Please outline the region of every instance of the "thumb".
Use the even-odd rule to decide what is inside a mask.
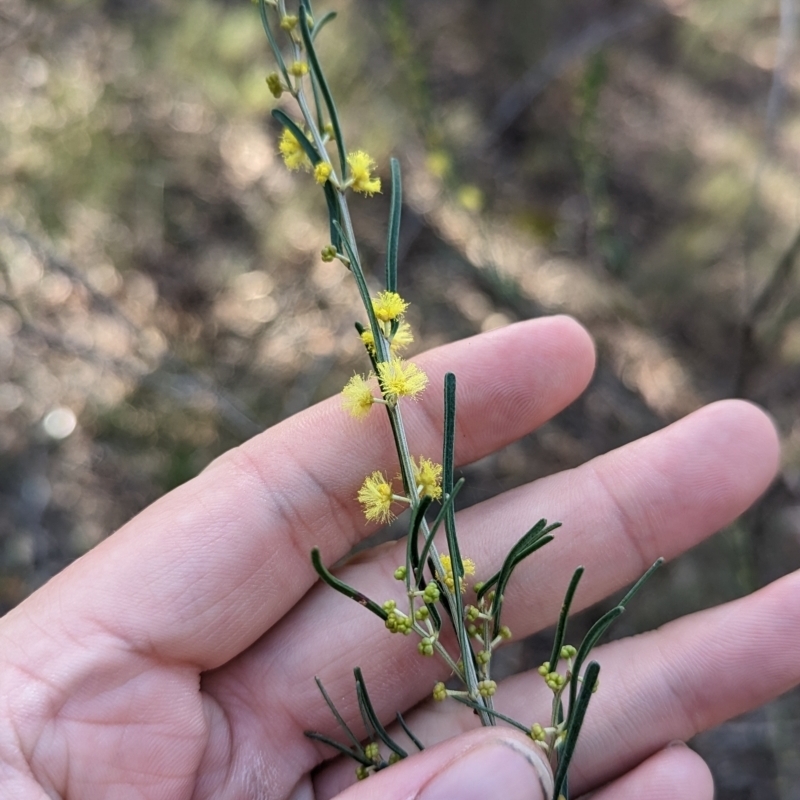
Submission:
[[[501,796],[506,800],[550,800],[553,788],[552,773],[544,755],[524,736],[508,729],[482,728],[438,744],[377,773],[345,790],[334,800],[374,800],[377,796],[384,800],[483,800]]]

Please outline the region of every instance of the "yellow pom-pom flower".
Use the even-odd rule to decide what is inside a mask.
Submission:
[[[314,168],[314,178],[318,184],[323,185],[328,181],[332,173],[332,169],[331,165],[321,160]]]
[[[284,128],[279,144],[279,151],[286,165],[290,170],[295,171],[303,168],[309,170],[311,163],[305,151],[296,137],[288,128]]]
[[[368,414],[375,401],[370,384],[360,375],[354,375],[347,383],[342,391],[342,407],[355,418],[363,418]]]
[[[369,329],[365,329],[360,335],[360,337],[367,349],[373,356],[376,354],[374,337],[372,331]]]
[[[296,61],[291,64],[289,69],[290,73],[296,77],[302,77],[308,74],[309,69],[307,63],[300,61]]]
[[[389,361],[378,364],[378,376],[385,395],[392,398],[407,397],[415,397],[424,390],[428,382],[428,376],[411,362],[406,362],[395,356]]]
[[[455,590],[455,581],[452,566],[452,561],[449,555],[440,555],[440,561],[444,574],[439,576],[440,580],[446,585],[451,592]],[[470,576],[475,574],[475,564],[472,559],[466,558],[462,560],[465,575]],[[465,582],[462,579],[460,589],[462,593],[466,592],[467,587]]]
[[[391,345],[390,345],[392,352],[398,352],[404,349],[414,341],[412,330],[410,324],[402,321],[391,341]]]
[[[354,191],[370,196],[381,191],[381,180],[372,176],[371,171],[377,166],[375,161],[364,151],[356,151],[347,155],[347,162],[350,167],[351,173],[351,180],[350,184]]]
[[[412,459],[415,483],[420,489],[422,495],[431,497],[436,500],[441,499],[442,495],[441,481],[442,475],[442,466],[426,458],[422,457],[418,463]]]
[[[373,310],[377,319],[383,322],[389,322],[394,320],[403,315],[407,309],[409,304],[402,299],[400,295],[395,292],[383,291],[378,294],[372,301]]]
[[[391,507],[394,501],[394,493],[391,485],[381,471],[376,471],[366,478],[357,496],[359,501],[362,505],[364,513],[368,521],[372,521],[385,523],[390,521],[394,516],[391,511]]]
[[[390,342],[390,349],[393,354],[397,354],[414,341],[414,339],[411,327],[407,322],[402,322]],[[370,329],[366,329],[359,335],[362,341],[372,356],[376,356],[373,333]]]

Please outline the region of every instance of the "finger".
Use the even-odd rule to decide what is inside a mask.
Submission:
[[[475,731],[425,750],[352,786],[337,796],[337,800],[412,800],[483,800],[501,796],[505,800],[550,800],[553,787],[552,775],[542,754],[521,736],[509,731],[487,729]],[[320,800],[330,795],[316,795]]]
[[[308,559],[311,547],[318,544],[332,561],[344,555],[356,540],[372,531],[364,524],[354,496],[366,473],[378,468],[393,469],[396,459],[386,419],[375,409],[363,426],[348,417],[335,397],[287,421],[220,458],[201,475],[160,500],[60,576],[25,608],[39,605],[48,617],[55,596],[62,619],[92,619],[104,634],[111,632],[129,647],[164,660],[210,668],[229,660],[284,614],[316,580]],[[457,452],[461,462],[472,461],[533,429],[574,399],[590,379],[594,353],[586,332],[567,317],[527,322],[437,349],[417,360],[436,387],[447,368],[459,373],[461,410]],[[410,440],[421,453],[434,453],[441,445],[441,397],[430,389],[417,404],[407,403],[406,420]]]
[[[727,402],[713,405],[653,435],[570,472],[545,479],[463,512],[458,518],[462,554],[478,557],[485,577],[497,567],[502,556],[530,523],[530,508],[558,514],[566,521],[561,541],[549,545],[519,567],[506,594],[504,619],[518,637],[526,635],[555,621],[572,569],[582,561],[589,566],[575,603],[579,608],[594,602],[633,579],[659,555],[673,556],[735,518],[765,489],[776,468],[777,448],[774,429],[763,413],[747,403]],[[265,696],[261,687],[270,686],[276,695],[293,697],[292,724],[334,735],[331,716],[320,702],[313,679],[318,674],[334,697],[343,699],[341,709],[347,720],[358,724],[359,714],[353,690],[351,667],[361,665],[367,680],[383,687],[375,700],[381,714],[390,719],[425,696],[447,670],[437,658],[421,659],[409,638],[389,635],[381,622],[325,586],[317,587],[290,616],[208,685],[223,703],[228,693],[246,699],[231,718],[251,737],[265,734],[262,722],[272,701]],[[402,591],[391,575],[404,556],[399,549],[381,548],[371,562],[349,566],[341,572],[343,578],[380,602]]]
[[[701,757],[685,746],[681,741],[655,754],[618,779],[612,781],[590,795],[586,795],[581,800],[673,800],[678,797],[684,800],[714,800],[714,785],[710,770]]]

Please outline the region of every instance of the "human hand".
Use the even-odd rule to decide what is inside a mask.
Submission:
[[[405,637],[388,635],[378,620],[317,581],[308,554],[317,545],[330,565],[375,529],[365,524],[355,495],[367,472],[392,469],[396,455],[382,414],[354,422],[334,398],[295,416],[216,460],[201,475],[158,501],[0,620],[0,787],[5,798],[284,800],[383,798],[387,800],[490,797],[545,799],[538,782],[549,779],[535,750],[522,736],[502,728],[475,730],[472,714],[424,703],[406,717],[424,743],[443,742],[354,786],[352,765],[335,761],[316,769],[332,752],[302,735],[308,728],[336,736],[335,724],[312,679],[318,674],[349,723],[357,718],[351,668],[362,666],[377,709],[388,720],[426,699],[443,674],[441,662],[421,658]],[[772,424],[760,410],[744,402],[728,401],[707,407],[668,428],[578,468],[509,492],[459,514],[461,547],[487,576],[537,513],[565,523],[557,541],[518,568],[508,592],[505,620],[520,637],[554,622],[566,584],[579,560],[588,566],[575,607],[589,605],[635,579],[657,556],[673,557],[735,518],[765,490],[777,468],[778,444]],[[602,688],[592,702],[571,774],[572,796],[596,790],[595,800],[714,796],[707,768],[688,748],[666,747],[787,691],[800,679],[800,578],[794,574],[745,599],[677,621],[649,634],[605,645],[592,654],[603,666]],[[460,378],[456,458],[463,464],[479,458],[540,426],[583,391],[594,367],[593,347],[583,329],[564,317],[530,321],[441,348],[417,359],[437,387],[447,369]],[[399,543],[368,551],[341,571],[349,583],[380,599],[402,557]],[[516,675],[497,691],[498,708],[531,719],[548,717],[549,698],[539,674]],[[440,397],[431,390],[404,411],[414,452],[433,454],[441,437]]]

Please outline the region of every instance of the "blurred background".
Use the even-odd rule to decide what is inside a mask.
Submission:
[[[595,335],[601,360],[591,388],[577,403],[538,432],[466,470],[468,503],[595,456],[657,429],[711,400],[738,395],[765,405],[780,426],[784,447],[783,473],[764,499],[740,521],[663,570],[615,630],[621,636],[752,591],[800,565],[800,274],[800,65],[797,0],[626,2],[622,0],[448,0],[317,0],[318,12],[334,7],[342,15],[319,40],[350,143],[376,156],[385,180],[391,153],[402,161],[406,187],[400,284],[421,349],[541,314],[572,313]],[[322,264],[317,254],[327,242],[324,202],[306,175],[289,174],[276,154],[275,103],[263,81],[273,67],[256,10],[247,0],[0,0],[0,612],[8,609],[154,499],[198,473],[215,456],[307,405],[335,393],[365,361],[351,323],[360,316],[356,290],[339,264]],[[800,695],[795,694],[696,739],[693,745],[711,762],[723,800],[800,798]],[[386,195],[352,204],[367,263],[381,264],[388,203]],[[509,647],[504,670],[541,663],[547,636]],[[603,613],[603,605],[583,614],[573,633]]]

